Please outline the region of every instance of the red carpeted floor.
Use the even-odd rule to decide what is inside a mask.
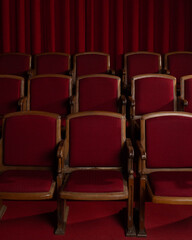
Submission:
[[[125,206],[125,202],[112,202],[70,202],[69,204],[70,208],[66,233],[64,236],[58,236],[54,235],[54,229],[56,225],[56,201],[4,201],[8,208],[0,223],[0,240],[58,240],[62,239],[69,240],[114,240],[137,239],[135,238],[126,238],[124,234],[123,221],[124,215],[122,210]],[[192,233],[192,206],[159,205],[148,203],[146,205],[146,228],[148,236],[144,239],[163,240],[171,239],[172,240],[191,239]]]

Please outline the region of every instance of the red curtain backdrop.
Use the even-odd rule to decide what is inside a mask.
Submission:
[[[34,54],[50,51],[58,51],[73,54],[86,51],[99,51],[111,54],[111,67],[117,70],[122,68],[123,54],[132,51],[153,51],[163,54],[167,52],[183,50],[192,51],[192,0],[0,0],[0,52],[20,52]]]

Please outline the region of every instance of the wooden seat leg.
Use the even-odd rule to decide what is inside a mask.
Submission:
[[[128,198],[128,202],[127,223],[126,236],[131,237],[136,236],[136,231],[133,219],[133,205],[134,199],[133,201],[134,197],[134,179],[133,175],[129,177],[129,188],[128,186],[129,191]]]
[[[57,228],[55,232],[56,235],[64,235],[65,233],[65,231],[67,220],[69,209],[69,207],[67,205],[67,201],[62,199],[59,199],[57,205]]]
[[[139,231],[137,235],[139,237],[145,237],[147,236],[145,228],[145,200],[146,184],[146,177],[144,174],[142,177],[141,175],[140,182],[140,201],[139,218]]]
[[[0,218],[1,220],[7,208],[4,204],[3,206],[3,202],[4,201],[0,200]]]

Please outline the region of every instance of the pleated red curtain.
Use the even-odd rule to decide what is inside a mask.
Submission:
[[[168,52],[181,50],[192,51],[192,0],[0,0],[0,52],[22,52],[34,54],[50,51],[58,51],[73,54],[86,51],[99,51],[111,54],[111,66],[117,70],[122,68],[122,57],[124,53],[137,50],[158,52],[162,54]]]

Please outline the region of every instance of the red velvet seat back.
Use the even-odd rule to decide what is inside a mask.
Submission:
[[[31,66],[31,56],[29,55],[14,53],[10,54],[1,54],[0,57],[0,74],[7,74],[14,75],[23,76],[27,73],[26,72],[30,70]]]
[[[158,73],[160,69],[160,59],[159,61],[160,56],[156,54],[140,53],[134,53],[136,54],[126,55],[125,56],[125,60],[126,64],[125,68],[126,68],[127,79],[128,83],[130,82],[132,77],[137,75],[151,73]]]
[[[176,77],[178,82],[179,82],[180,78],[181,77],[183,76],[192,74],[192,53],[174,53],[176,54],[171,54],[167,56],[167,60],[168,68],[170,72],[170,74]]]
[[[55,164],[56,148],[55,150],[56,144],[57,119],[49,116],[33,115],[26,114],[26,115],[11,116],[6,118],[5,125],[3,133],[4,148],[3,155],[3,161],[4,165],[12,165],[17,166],[21,165],[28,166],[51,166]]]
[[[134,81],[135,85],[135,115],[142,115],[148,113],[160,111],[173,111],[174,109],[174,94],[175,88],[174,81],[171,79],[164,77],[158,77],[157,75],[153,77],[143,77]]]
[[[162,117],[150,118],[145,121],[145,135],[147,159],[147,167],[152,168],[170,168],[174,167],[177,168],[188,167],[192,167],[192,150],[191,152],[192,143],[191,139],[192,133],[192,117],[174,116],[160,116]]]
[[[121,118],[114,117],[110,116],[94,115],[86,115],[69,119],[69,151],[70,165],[71,167],[82,166],[98,166],[102,167],[103,166],[107,167],[112,166],[120,166],[120,156],[122,144],[122,122]]]
[[[68,112],[68,105],[69,97],[71,94],[70,83],[71,85],[71,78],[66,76],[62,76],[56,75],[58,76],[50,75],[42,75],[32,78],[29,82],[29,88],[28,93],[30,96],[30,110],[46,111],[47,112],[57,113],[61,115],[67,114]]]
[[[49,53],[45,54],[35,55],[35,66],[36,74],[67,74],[70,69],[70,55]]]
[[[4,76],[0,76],[0,115],[4,115],[11,112],[16,112],[18,109],[18,101],[24,94],[24,79],[20,77],[8,76],[9,75],[5,76],[4,74]]]
[[[78,77],[83,75],[96,74],[106,73],[109,69],[110,68],[109,57],[107,54],[102,54],[88,53],[90,54],[86,54],[76,55],[75,60],[76,58],[76,76]]]
[[[79,107],[79,111],[87,111],[91,110],[104,111],[118,112],[117,105],[117,101],[119,97],[120,93],[121,92],[118,92],[120,88],[120,78],[112,76],[111,77],[102,75],[95,76],[97,75],[91,76],[92,75],[79,79],[77,84],[78,88],[77,92],[78,92]]]
[[[185,80],[184,83],[184,98],[188,101],[188,105],[186,106],[185,106],[184,110],[187,112],[191,112],[192,114],[192,78]]]

